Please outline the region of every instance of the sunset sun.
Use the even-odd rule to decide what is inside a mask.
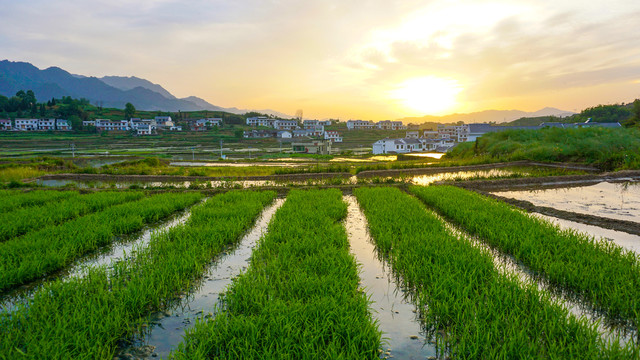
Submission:
[[[412,78],[401,83],[395,89],[391,91],[391,97],[397,100],[404,107],[410,110],[419,112],[424,115],[427,114],[439,114],[450,109],[456,105],[456,96],[463,88],[454,80],[429,76],[429,77]]]

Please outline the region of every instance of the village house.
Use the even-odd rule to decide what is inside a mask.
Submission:
[[[266,138],[275,137],[278,133],[274,130],[264,130],[260,129],[262,130],[248,130],[243,132],[243,137],[246,138]]]
[[[381,140],[376,141],[373,145],[373,154],[405,153],[418,152],[424,151],[426,142],[419,139],[404,138],[394,139],[386,138]]]
[[[419,131],[407,131],[405,137],[408,138],[416,139],[420,138],[419,133]]]
[[[62,119],[57,119],[56,122],[56,129],[60,131],[67,131],[72,130],[72,127],[69,121],[70,120]]]
[[[298,122],[295,120],[286,120],[278,119],[274,121],[273,127],[278,130],[294,130],[299,128]]]
[[[12,130],[12,123],[10,119],[0,119],[0,131],[8,131]]]
[[[354,120],[348,120],[346,123],[348,131],[349,130],[369,130],[374,129],[375,125],[372,121]]]
[[[46,131],[49,130],[55,130],[55,119],[39,119],[38,122],[38,130]]]
[[[154,133],[154,128],[149,124],[138,124],[135,130],[136,130],[136,135],[141,136],[148,135],[152,135],[153,131]]]
[[[395,121],[385,120],[377,123],[376,126],[378,129],[385,130],[404,130],[408,128],[400,121]]]
[[[325,140],[329,140],[333,142],[342,142],[343,140],[342,136],[336,131],[329,130],[324,132],[324,138]]]
[[[38,119],[15,119],[15,127],[17,130],[26,131],[33,131],[38,129],[38,125],[39,121]]]
[[[284,139],[291,139],[292,137],[292,133],[289,131],[278,131],[277,134],[277,138]]]
[[[256,126],[273,127],[275,120],[276,119],[271,119],[265,116],[259,116],[257,117],[250,117],[246,119],[246,124],[250,126]]]
[[[313,140],[306,142],[292,142],[292,148],[293,152],[298,153],[302,153],[317,154],[326,155],[331,153],[331,141],[325,140]]]
[[[131,129],[129,125],[129,121],[125,120],[117,120],[99,119],[95,119],[95,126],[98,131],[127,131]]]

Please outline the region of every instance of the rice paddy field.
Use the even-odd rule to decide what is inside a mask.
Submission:
[[[11,359],[575,359],[640,359],[640,260],[636,238],[626,237],[619,242],[577,231],[570,226],[536,214],[530,214],[480,193],[426,181],[388,185],[384,182],[353,183],[344,189],[316,183],[301,189],[284,187],[277,192],[264,188],[211,190],[195,187],[167,189],[0,189],[0,360]],[[617,238],[615,232],[595,232]]]

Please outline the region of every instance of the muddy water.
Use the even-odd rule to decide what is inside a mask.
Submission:
[[[284,203],[284,199],[277,199],[274,203],[265,209],[252,229],[242,238],[237,247],[224,252],[208,269],[199,287],[185,296],[178,302],[165,311],[151,315],[152,321],[146,332],[123,343],[119,350],[116,358],[125,359],[143,359],[160,356],[165,357],[181,342],[186,329],[194,325],[198,318],[214,316],[215,307],[219,302],[219,295],[224,291],[234,278],[247,268],[252,250],[258,241],[265,232],[270,221],[275,212]]]
[[[396,358],[401,359],[423,359],[436,355],[435,347],[426,340],[417,315],[417,307],[406,297],[408,296],[397,281],[386,263],[380,260],[368,231],[367,221],[354,196],[345,196],[344,198],[348,204],[348,213],[345,223],[350,241],[351,251],[360,265],[360,273],[361,285],[370,297],[373,316],[378,320],[379,328],[383,333],[383,349],[382,358],[388,352]]]
[[[535,215],[550,222],[558,225],[563,229],[568,229],[584,233],[596,238],[601,238],[607,241],[611,241],[620,246],[628,250],[630,250],[640,254],[640,236],[631,234],[624,232],[607,229],[596,226],[584,224],[572,221],[549,216],[537,213],[532,213]]]
[[[587,320],[596,328],[602,337],[608,341],[617,341],[618,338],[622,343],[633,342],[635,343],[638,338],[638,331],[630,326],[630,324],[622,324],[617,321],[613,321],[592,307],[589,303],[582,301],[572,294],[557,288],[541,277],[536,275],[525,265],[519,262],[511,256],[503,253],[497,249],[493,248],[486,244],[476,237],[469,234],[459,227],[449,222],[434,212],[432,212],[454,235],[467,240],[475,247],[491,256],[495,266],[498,271],[506,275],[515,275],[518,280],[522,283],[532,283],[536,285],[539,291],[549,294],[552,302],[568,310],[571,316],[578,318],[584,317]]]
[[[461,179],[479,178],[502,177],[506,177],[516,173],[512,170],[502,169],[493,169],[489,170],[466,171],[432,174],[426,175],[414,176],[411,182],[416,185],[420,185],[425,186],[438,181]]]
[[[113,261],[117,261],[123,259],[126,255],[131,253],[133,248],[143,246],[148,243],[153,233],[165,231],[180,224],[186,223],[191,214],[191,207],[185,210],[171,216],[168,221],[164,221],[159,224],[149,226],[135,235],[129,235],[117,240],[111,244],[90,255],[81,258],[65,269],[51,275],[19,287],[0,295],[0,312],[10,312],[14,310],[18,304],[23,304],[33,297],[34,293],[40,289],[47,283],[59,279],[68,279],[72,277],[79,277],[84,276],[89,266],[109,265]]]
[[[545,206],[561,210],[622,220],[640,222],[640,182],[623,182],[619,183],[601,182],[600,183],[588,186],[539,190],[513,191],[495,192],[494,195],[528,201],[537,206]]]

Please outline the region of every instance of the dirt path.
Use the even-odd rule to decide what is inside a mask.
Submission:
[[[409,168],[405,169],[371,170],[363,171],[357,174],[358,178],[381,177],[392,177],[404,175],[420,175],[469,171],[488,170],[508,167],[525,166],[532,166],[556,168],[574,170],[581,170],[591,172],[598,172],[598,169],[586,165],[569,163],[544,163],[528,161],[516,161],[514,162],[483,164],[462,166],[440,167]]]

